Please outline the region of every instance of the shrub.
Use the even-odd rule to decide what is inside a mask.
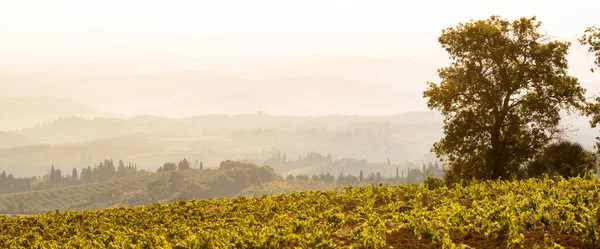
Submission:
[[[444,181],[443,180],[436,177],[429,177],[422,183],[430,190],[434,190],[441,187],[445,185]]]
[[[526,166],[526,172],[529,177],[539,177],[545,173],[552,176],[575,177],[597,169],[598,163],[596,156],[591,152],[585,150],[580,144],[567,141],[563,141],[563,142],[552,144],[543,149],[543,151],[532,161]]]

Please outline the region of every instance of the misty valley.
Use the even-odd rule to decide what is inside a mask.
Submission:
[[[32,214],[59,209],[92,209],[166,202],[179,198],[187,199],[244,195],[278,194],[304,190],[327,190],[345,186],[390,182],[419,183],[431,174],[441,178],[444,171],[435,156],[428,152],[429,145],[441,136],[440,117],[434,113],[407,113],[384,117],[330,116],[310,118],[275,116],[260,114],[229,116],[201,116],[184,119],[172,119],[146,116],[130,119],[103,119],[63,118],[53,122],[3,134],[12,145],[6,144],[0,151],[0,160],[4,166],[0,180],[0,186],[2,213]],[[222,170],[222,164],[231,160],[269,170],[266,177],[235,182],[236,177]],[[223,189],[215,182],[220,174],[230,177],[236,187],[226,193],[210,192],[209,188]],[[152,197],[160,178],[169,191]],[[30,194],[53,193],[49,199],[31,198]],[[86,196],[72,197],[71,191],[86,193]],[[206,193],[195,193],[203,188],[207,188]],[[177,174],[166,174],[172,170]],[[307,185],[298,183],[304,180]],[[176,178],[179,183],[171,182]],[[174,184],[178,187],[167,187]]]

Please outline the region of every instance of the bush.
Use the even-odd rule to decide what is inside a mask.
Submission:
[[[441,187],[445,185],[444,181],[438,178],[434,177],[429,177],[422,183],[430,190],[434,190]]]
[[[529,177],[540,177],[545,173],[550,176],[575,177],[580,175],[582,176],[587,172],[596,170],[598,167],[598,162],[596,156],[591,152],[585,150],[580,144],[567,141],[563,141],[563,142],[552,144],[548,146],[532,161],[526,166],[526,172]]]

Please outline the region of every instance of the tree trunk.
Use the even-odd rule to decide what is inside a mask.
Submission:
[[[501,111],[494,110],[495,115],[494,119],[494,124],[492,128],[491,135],[491,162],[487,162],[489,165],[488,169],[490,169],[492,173],[491,175],[491,179],[506,178],[506,164],[507,160],[504,156],[504,148],[502,148],[501,133],[503,122],[507,114],[509,107],[510,96],[512,95],[512,91],[508,91],[508,93],[504,97],[502,103],[502,107]]]
[[[501,177],[504,173],[504,169],[502,161],[502,155],[500,145],[500,131],[501,127],[500,125],[501,121],[497,120],[494,125],[492,129],[491,136],[491,149],[487,164],[488,164],[488,168],[491,172],[491,179],[497,179]]]

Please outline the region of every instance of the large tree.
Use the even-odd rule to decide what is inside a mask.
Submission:
[[[429,108],[440,111],[445,117],[444,124],[444,138],[435,143],[432,150],[449,166],[446,176],[449,181],[468,178],[494,179],[511,177],[539,151],[561,133],[559,125],[561,110],[571,110],[585,103],[584,92],[577,79],[567,74],[568,65],[566,57],[570,43],[554,41],[538,31],[542,24],[533,17],[510,21],[494,15],[488,19],[459,24],[455,27],[444,29],[438,40],[449,54],[452,61],[450,65],[437,71],[442,81],[438,83],[428,82],[428,88],[424,93]]]

